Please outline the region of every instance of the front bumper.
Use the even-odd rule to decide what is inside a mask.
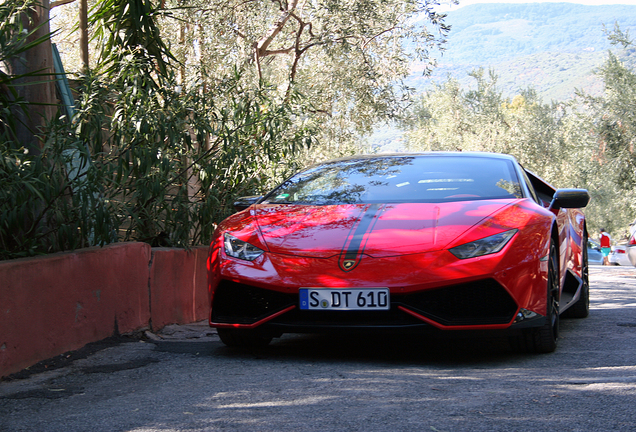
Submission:
[[[446,250],[403,256],[379,258],[365,257],[354,271],[346,273],[339,269],[337,258],[307,258],[266,253],[253,262],[242,261],[227,257],[220,246],[210,248],[209,275],[211,302],[210,326],[219,328],[274,329],[278,332],[310,332],[344,328],[355,329],[436,328],[446,330],[488,330],[541,325],[546,305],[547,270],[533,249],[508,247],[499,253],[472,259],[459,260]],[[387,311],[333,311],[299,310],[299,287],[389,287],[391,295],[391,308]]]
[[[389,311],[333,311],[299,310],[299,294],[289,294],[225,280],[216,288],[210,320],[212,327],[241,328],[253,328],[260,327],[281,332],[309,332],[339,329],[413,329],[433,327],[458,330],[478,328],[483,329],[501,329],[510,327],[517,315],[519,307],[507,291],[495,279],[486,279],[473,282],[406,294],[393,294]]]

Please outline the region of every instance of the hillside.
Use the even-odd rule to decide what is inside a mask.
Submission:
[[[422,77],[422,65],[414,64],[409,84],[421,92],[433,82],[441,82],[451,76],[468,86],[474,81],[466,75],[470,70],[481,67],[494,69],[499,77],[499,87],[507,94],[516,94],[518,90],[532,86],[546,101],[569,99],[577,87],[592,92],[601,90],[601,84],[593,73],[594,69],[602,64],[611,46],[604,32],[603,26],[611,30],[616,22],[624,32],[636,33],[636,6],[619,5],[601,6],[589,6],[567,3],[538,3],[534,4],[474,4],[449,12],[445,21],[452,26],[445,53],[434,53],[439,65],[430,77]]]

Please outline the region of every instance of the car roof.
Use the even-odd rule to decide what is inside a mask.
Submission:
[[[482,157],[486,158],[503,159],[512,161],[518,163],[515,157],[507,154],[486,152],[465,152],[457,151],[453,152],[445,151],[433,151],[429,152],[410,152],[390,153],[364,154],[356,155],[318,162],[315,166],[336,162],[342,162],[358,160],[384,158],[417,157],[433,157],[446,156],[457,157],[478,158]]]

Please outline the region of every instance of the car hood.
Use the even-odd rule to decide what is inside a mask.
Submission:
[[[508,228],[496,222],[495,215],[519,200],[504,200],[500,199],[443,203],[365,204],[314,206],[308,205],[257,205],[250,208],[250,212],[259,229],[262,240],[271,252],[284,254],[327,258],[348,252],[376,257],[381,257],[428,252],[447,248],[457,239],[476,225],[488,225],[491,229],[478,231],[481,238]]]

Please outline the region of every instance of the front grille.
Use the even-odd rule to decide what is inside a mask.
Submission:
[[[480,281],[420,292],[403,296],[400,301],[404,306],[426,317],[446,326],[472,325],[506,324],[510,322],[517,310],[517,304],[504,288],[494,280],[488,279]]]
[[[387,311],[337,311],[305,310],[295,309],[278,317],[270,322],[270,324],[302,328],[318,328],[343,327],[356,328],[379,327],[422,326],[424,323],[416,318],[399,310],[396,305],[392,305],[391,309]]]
[[[219,285],[214,293],[211,315],[212,322],[226,323],[250,324],[269,316],[289,306],[297,303],[298,295],[281,293],[276,291],[269,290],[224,280]]]
[[[287,328],[313,328],[348,327],[352,328],[377,327],[407,327],[425,325],[422,321],[398,309],[400,305],[445,326],[506,324],[510,322],[517,310],[516,303],[504,288],[491,278],[485,280],[404,295],[391,295],[391,309],[387,311],[309,311],[296,308],[268,322],[267,324]],[[223,280],[215,291],[211,316],[213,323],[251,324],[293,305],[298,305],[298,294],[288,294]]]

